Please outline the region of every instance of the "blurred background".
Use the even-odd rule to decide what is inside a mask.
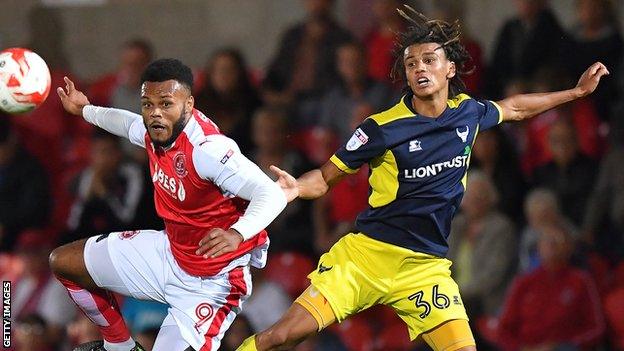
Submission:
[[[464,78],[470,96],[495,100],[519,93],[551,91],[572,87],[587,67],[599,59],[611,72],[594,94],[521,123],[509,123],[479,134],[473,150],[470,175],[461,210],[453,224],[450,241],[453,276],[460,287],[480,350],[624,350],[624,171],[624,78],[622,26],[624,7],[623,0],[205,0],[1,0],[0,5],[0,49],[18,46],[31,48],[45,59],[51,70],[54,88],[62,85],[62,77],[68,74],[95,104],[139,111],[139,74],[153,58],[176,57],[194,69],[196,107],[216,122],[224,133],[236,140],[245,154],[267,172],[272,163],[297,176],[325,162],[365,117],[394,105],[401,96],[402,83],[390,80],[394,34],[406,28],[395,9],[406,2],[430,17],[462,21],[463,42],[473,58],[474,72]],[[13,281],[14,350],[69,350],[78,343],[101,338],[97,329],[79,313],[48,270],[47,257],[53,247],[70,241],[116,230],[163,228],[152,203],[152,188],[145,152],[64,112],[54,91],[40,108],[25,116],[0,115],[0,278]],[[250,334],[273,324],[308,283],[306,275],[315,268],[317,258],[352,227],[356,214],[368,205],[367,169],[362,169],[333,188],[327,196],[314,202],[294,201],[268,228],[272,242],[268,268],[254,272],[254,293],[222,341],[222,350],[233,350]],[[329,328],[295,350],[427,350],[427,346],[409,342],[406,328],[392,310],[379,306]],[[125,317],[137,338],[149,349],[166,313],[166,306],[120,297]]]

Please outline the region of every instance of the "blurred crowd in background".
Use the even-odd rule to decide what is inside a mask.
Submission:
[[[585,69],[599,59],[612,72],[592,95],[520,123],[509,123],[478,134],[471,159],[467,190],[451,231],[449,256],[480,350],[624,350],[624,171],[618,167],[624,165],[624,44],[612,0],[577,0],[575,26],[563,28],[545,0],[514,0],[517,13],[500,28],[491,57],[486,57],[470,32],[461,39],[473,58],[474,72],[465,78],[470,96],[497,100],[513,94],[559,90],[572,87]],[[64,112],[53,91],[45,104],[28,116],[0,116],[0,277],[12,281],[13,350],[68,350],[79,343],[101,338],[97,328],[77,310],[48,268],[47,257],[53,246],[111,231],[164,228],[154,209],[151,179],[145,152]],[[271,63],[262,70],[249,68],[237,47],[225,47],[212,53],[204,67],[196,67],[195,107],[211,118],[267,174],[272,163],[297,176],[324,163],[365,117],[397,104],[404,86],[390,79],[395,34],[407,25],[395,12],[401,0],[376,0],[372,9],[377,25],[365,37],[356,37],[332,16],[332,0],[302,0],[307,16],[285,31]],[[315,202],[295,200],[269,227],[271,246],[268,268],[254,272],[254,293],[226,335],[221,350],[234,350],[247,336],[273,324],[308,283],[306,275],[315,268],[317,258],[352,227],[357,213],[368,206],[368,171],[365,166]],[[378,306],[330,328],[299,346],[295,350],[354,351],[427,349],[410,341],[405,327],[392,310]],[[118,69],[90,83],[52,66],[53,88],[64,85],[61,78],[68,74],[95,105],[118,107],[140,113],[140,75],[148,63],[159,55],[147,40],[136,38],[125,43],[118,52]],[[168,307],[120,297],[123,313],[137,339],[149,350]],[[462,9],[440,1],[430,17],[452,20],[462,18]]]

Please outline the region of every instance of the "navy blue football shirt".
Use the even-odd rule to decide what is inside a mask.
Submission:
[[[487,100],[476,100],[465,94],[461,94],[447,101],[447,108],[438,118],[420,116],[411,108],[412,95],[408,94],[395,106],[383,112],[370,116],[355,131],[352,137],[329,160],[345,173],[353,173],[366,162],[370,167],[368,208],[358,215],[356,222],[357,230],[375,239],[419,252],[445,257],[448,250],[447,238],[450,232],[451,221],[459,206],[466,187],[466,177],[473,144],[478,132],[493,127],[502,121],[502,110],[495,102]]]

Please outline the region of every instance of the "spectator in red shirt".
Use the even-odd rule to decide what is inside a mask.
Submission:
[[[396,33],[401,31],[403,27],[401,19],[396,10],[400,5],[399,0],[374,0],[372,10],[376,23],[374,28],[369,32],[365,39],[365,44],[369,60],[368,63],[368,74],[373,78],[380,81],[391,82],[389,73],[392,69],[394,44]]]
[[[552,225],[542,229],[538,243],[538,249],[542,265],[534,271],[526,275],[516,278],[508,294],[499,322],[497,337],[500,347],[504,350],[558,350],[562,348],[586,350],[595,349],[602,340],[605,330],[605,326],[599,298],[595,285],[587,273],[572,266],[569,261],[573,248],[571,237],[564,227]]]

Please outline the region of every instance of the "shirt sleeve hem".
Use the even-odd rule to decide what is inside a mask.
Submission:
[[[330,159],[331,162],[335,165],[342,171],[346,173],[351,174],[355,173],[359,170],[357,169],[353,169],[349,167],[341,160],[335,155],[333,155]]]
[[[502,123],[504,119],[503,116],[503,112],[501,107],[496,102],[492,101],[490,102],[495,106],[497,110],[499,115],[498,121],[497,125],[498,124]]]

